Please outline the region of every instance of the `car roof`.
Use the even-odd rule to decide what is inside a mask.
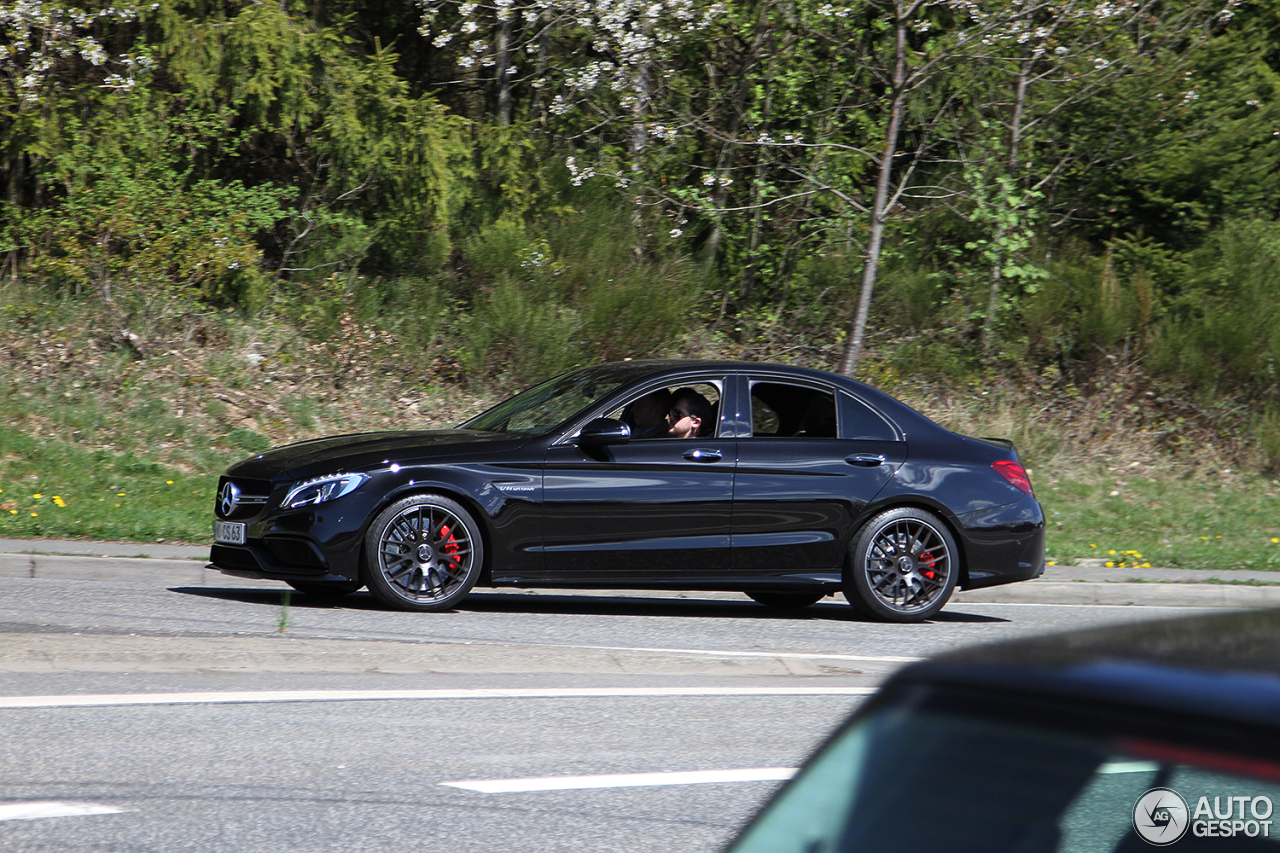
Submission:
[[[987,691],[1045,695],[1064,701],[1106,702],[1207,716],[1280,728],[1280,613],[1279,609],[1206,615],[1097,628],[997,644],[948,653],[904,668],[887,685],[927,684],[977,688]]]

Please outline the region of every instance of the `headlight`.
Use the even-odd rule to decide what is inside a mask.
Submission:
[[[285,497],[283,504],[285,508],[295,508],[318,504],[347,495],[369,479],[368,475],[358,473],[330,475],[316,478],[294,485]]]

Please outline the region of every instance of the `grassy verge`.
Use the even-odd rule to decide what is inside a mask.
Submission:
[[[1206,569],[1280,570],[1280,484],[1272,478],[1221,472],[1191,475],[1173,470],[1147,474],[1134,470],[1122,476],[1094,477],[1087,480],[1062,477],[1040,478],[1036,488],[1049,520],[1048,558],[1062,565],[1078,564],[1082,559],[1100,559],[1116,565],[1117,570],[1146,566]]]
[[[456,424],[515,387],[481,393],[463,390],[426,366],[401,342],[379,348],[314,344],[296,330],[270,321],[256,325],[218,315],[185,315],[154,327],[143,354],[101,335],[101,323],[66,306],[64,310],[14,319],[0,310],[0,537],[208,543],[217,477],[232,462],[270,446],[311,437],[370,429],[443,427]],[[868,379],[962,434],[1007,436],[1017,443],[1048,516],[1048,558],[1065,566],[1087,559],[1115,562],[1118,573],[1135,566],[1280,570],[1280,478],[1259,475],[1230,411],[1205,409],[1153,386],[1132,369],[1101,377],[1087,392],[1055,381],[996,381],[989,377],[941,388],[906,383],[868,362]],[[785,359],[794,347],[745,352],[692,335],[672,355]],[[820,353],[804,351],[801,360],[822,367]]]

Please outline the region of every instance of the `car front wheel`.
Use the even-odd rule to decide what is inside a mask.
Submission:
[[[455,501],[439,495],[416,495],[399,500],[379,514],[366,534],[366,582],[371,593],[382,603],[396,609],[412,611],[440,611],[453,607],[474,587],[482,568],[483,546],[478,527],[467,511]]]
[[[957,546],[947,527],[934,514],[915,508],[900,508],[881,513],[870,520],[857,534],[845,572],[844,592],[856,611],[867,617],[890,622],[919,622],[935,616],[946,604],[955,588],[959,571]]]

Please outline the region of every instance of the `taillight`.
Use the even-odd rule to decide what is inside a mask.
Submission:
[[[992,468],[1014,486],[1034,498],[1034,493],[1027,473],[1024,467],[1017,462],[1010,460],[999,460],[992,463]]]

